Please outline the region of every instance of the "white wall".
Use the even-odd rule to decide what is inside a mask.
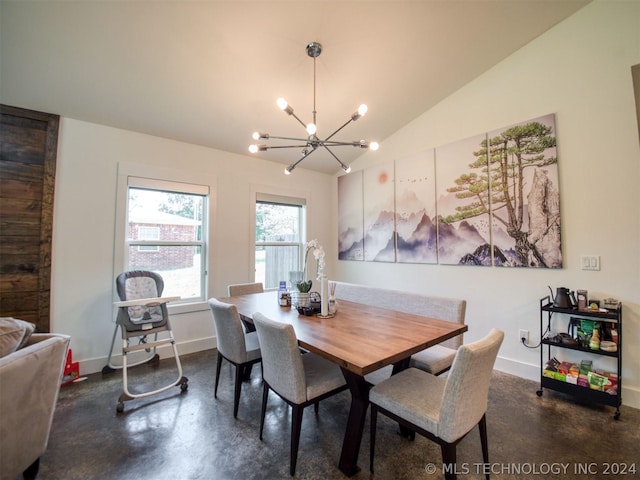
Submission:
[[[52,331],[70,334],[74,359],[81,361],[81,374],[99,371],[105,364],[114,327],[114,278],[121,270],[113,265],[115,245],[123,239],[115,238],[116,187],[118,163],[190,173],[191,177],[214,178],[216,192],[211,244],[210,283],[209,296],[225,296],[227,284],[251,281],[253,269],[249,259],[254,245],[250,233],[252,203],[251,190],[276,190],[283,194],[304,191],[308,196],[309,237],[320,239],[330,257],[337,255],[330,233],[332,196],[333,177],[297,168],[290,177],[283,174],[283,165],[188,144],[74,120],[61,118],[54,212],[51,321]],[[213,322],[209,311],[204,309],[190,314],[172,314],[172,324],[181,354],[215,346]]]
[[[550,113],[556,114],[564,268],[559,270],[494,268],[458,266],[390,264],[367,262],[337,262],[335,273],[342,280],[467,299],[468,342],[481,337],[492,327],[502,328],[506,334],[496,368],[534,379],[539,379],[539,350],[528,350],[519,344],[518,329],[530,329],[532,344],[539,340],[539,299],[548,293],[547,285],[586,289],[593,298],[615,297],[623,301],[623,403],[640,408],[640,188],[640,153],[630,66],[640,63],[640,2],[609,1],[592,3],[523,48],[385,140],[377,154],[367,154],[352,165],[354,171],[502,127]],[[601,270],[596,272],[580,270],[580,255],[601,255]],[[607,359],[600,357],[595,362],[608,367]]]
[[[623,403],[640,408],[640,197],[637,186],[640,175],[640,157],[630,67],[640,62],[640,2],[596,1],[540,37],[384,141],[379,153],[365,155],[352,166],[355,170],[549,113],[556,113],[565,268],[558,270],[507,269],[454,266],[337,262],[337,185],[334,177],[298,169],[290,176],[282,175],[282,165],[197,146],[63,118],[60,131],[54,219],[52,289],[52,331],[71,334],[75,360],[80,360],[82,374],[98,371],[105,364],[114,324],[112,311],[114,267],[116,182],[118,162],[192,171],[217,179],[210,296],[224,296],[227,284],[251,280],[249,256],[252,246],[250,231],[251,192],[255,185],[266,185],[276,190],[305,189],[309,192],[309,238],[318,238],[327,252],[327,273],[333,279],[467,298],[468,341],[481,337],[494,325],[507,332],[496,367],[528,378],[538,378],[539,350],[528,350],[518,344],[518,329],[528,329],[536,342],[539,326],[538,299],[548,293],[547,285],[587,289],[593,296],[618,298],[624,302],[624,336]],[[181,353],[215,346],[214,331],[208,310],[171,317]],[[601,272],[580,271],[579,259],[584,253],[601,255]]]

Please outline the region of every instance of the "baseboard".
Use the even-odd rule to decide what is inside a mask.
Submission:
[[[540,381],[540,366],[521,362],[511,359],[498,356],[493,369],[520,377],[535,381]],[[640,389],[625,386],[623,380],[622,397],[622,405],[628,406],[633,408],[640,409]]]
[[[177,346],[179,355],[184,355],[210,349],[216,348],[217,344],[215,335],[211,337],[204,338],[183,342],[177,342]],[[79,361],[81,375],[84,375],[101,372],[108,362],[108,353],[106,356]],[[157,352],[161,359],[174,357],[169,344],[157,348]],[[122,353],[115,351],[120,342],[116,342],[116,346],[112,358],[113,365],[121,365],[122,361]]]
[[[518,361],[498,356],[494,366],[496,370],[531,380],[536,381],[540,381],[540,371],[539,366]],[[179,355],[184,355],[210,349],[216,348],[217,344],[216,337],[207,337],[177,344]],[[81,375],[101,372],[103,368],[107,364],[108,356],[79,361]],[[640,409],[640,389],[623,386],[622,395],[622,404],[634,408]],[[167,345],[159,348],[157,352],[161,358],[166,358],[174,356]],[[121,359],[122,355],[118,353],[112,356],[113,363],[117,365],[121,364]]]

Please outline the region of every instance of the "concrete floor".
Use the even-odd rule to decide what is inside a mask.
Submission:
[[[238,419],[233,419],[233,370],[226,361],[223,366],[217,400],[213,398],[216,353],[212,350],[182,357],[184,373],[189,379],[189,390],[183,393],[176,387],[161,394],[126,402],[124,413],[116,414],[116,402],[122,390],[121,372],[89,375],[87,380],[62,387],[47,451],[41,460],[39,480],[105,479],[170,480],[195,479],[289,479],[290,410],[277,396],[270,395],[263,441],[258,438],[261,391],[260,366],[255,367],[251,380],[243,384]],[[546,390],[542,397],[536,396],[537,383],[494,371],[487,415],[491,477],[495,479],[640,479],[640,410],[622,406],[620,420],[613,421],[613,407],[583,405],[559,393]],[[444,478],[439,447],[420,436],[412,442],[397,435],[397,424],[380,415],[378,425],[375,476],[369,473],[369,426],[367,421],[359,459],[360,472],[352,479],[418,479],[439,480]],[[315,416],[312,407],[305,410],[296,477],[307,479],[344,479],[337,465],[351,395],[346,391],[321,403],[319,416]],[[478,430],[472,432],[458,445],[458,479],[485,478],[478,465],[482,460]],[[175,377],[174,362],[169,359],[161,361],[158,368],[147,363],[130,370],[131,386],[141,381],[167,384]]]

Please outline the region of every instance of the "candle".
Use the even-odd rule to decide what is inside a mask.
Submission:
[[[321,281],[321,316],[328,316],[328,299],[329,295],[328,290],[328,278],[323,275]]]

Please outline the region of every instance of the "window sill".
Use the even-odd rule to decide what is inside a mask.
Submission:
[[[195,301],[191,303],[182,303],[168,306],[168,311],[170,315],[176,315],[196,312],[201,311],[209,310],[208,302],[200,301]]]

